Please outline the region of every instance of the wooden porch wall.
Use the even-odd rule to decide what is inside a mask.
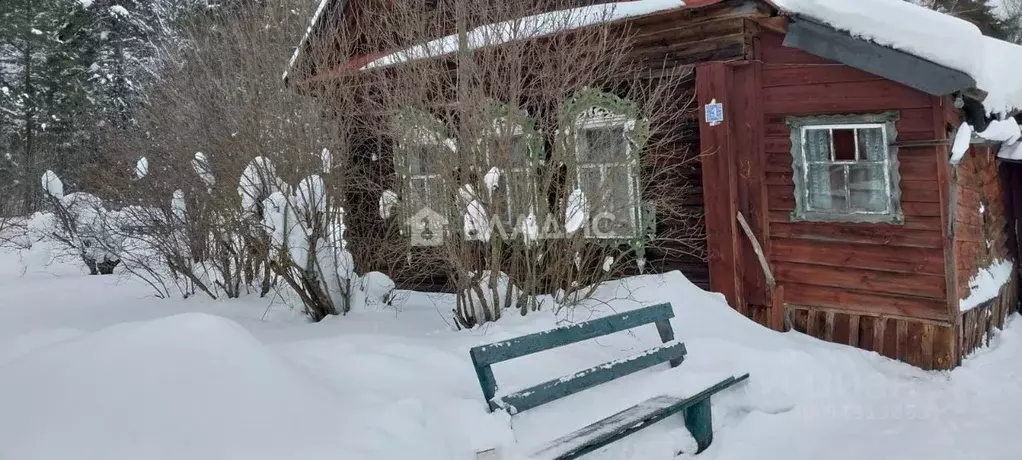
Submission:
[[[963,313],[957,326],[958,356],[963,358],[980,348],[988,345],[993,328],[1003,328],[1005,321],[1010,314],[1017,311],[1018,305],[1018,276],[1013,276],[1001,289],[998,296],[982,305]]]
[[[1013,201],[1009,192],[1010,184],[1003,181],[1007,178],[1000,174],[995,148],[987,146],[973,146],[953,172],[953,198],[955,214],[953,233],[953,243],[955,258],[955,280],[959,299],[966,298],[970,293],[970,281],[982,269],[999,260],[1018,260],[1012,245],[1015,240],[1015,222],[1008,219],[1009,210],[1007,206]],[[1017,276],[1012,276],[1008,283],[1002,287],[998,296],[982,305],[961,314],[958,323],[959,356],[963,358],[978,348],[987,345],[992,328],[1001,328],[1008,315],[1017,309],[1018,291]]]
[[[785,286],[785,302],[790,304],[850,310],[864,313],[949,322],[944,262],[945,231],[942,222],[942,195],[938,180],[940,165],[937,147],[899,148],[904,225],[840,223],[793,222],[789,216],[795,207],[790,131],[784,120],[789,116],[877,113],[894,110],[899,111],[898,142],[932,140],[936,137],[935,119],[943,113],[934,98],[902,85],[781,45],[783,36],[766,31],[761,37],[765,123],[766,175],[771,243],[770,259],[779,283]]]

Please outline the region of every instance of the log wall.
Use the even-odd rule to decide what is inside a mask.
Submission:
[[[953,246],[955,259],[954,270],[959,303],[971,294],[970,282],[982,269],[1002,260],[1016,260],[1012,244],[1014,240],[1014,221],[1009,224],[1007,207],[1010,197],[1000,174],[995,148],[987,146],[973,146],[953,171],[953,200],[954,205]],[[1006,317],[1017,308],[1017,280],[1013,276],[1006,285],[1002,287],[998,296],[961,314],[958,323],[959,355],[963,357],[987,344],[992,329],[1002,327]]]

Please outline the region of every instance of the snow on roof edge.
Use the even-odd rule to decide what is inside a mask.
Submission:
[[[282,80],[287,81],[289,74],[293,69],[299,58],[304,48],[310,39],[313,32],[317,27],[319,22],[323,17],[328,5],[338,0],[321,0],[302,38],[296,47],[282,76]],[[340,0],[346,3],[348,0]]]
[[[538,38],[562,32],[566,32],[601,23],[605,23],[687,7],[687,2],[682,0],[628,0],[555,11],[543,13],[485,25],[474,28],[467,33],[468,47],[473,50],[488,46],[494,46],[514,41]],[[452,34],[391,53],[369,62],[359,69],[363,71],[391,66],[402,63],[443,56],[457,51],[459,39],[458,34]],[[698,4],[707,2],[689,2]]]
[[[976,87],[989,95],[983,102],[987,113],[1006,115],[1022,110],[1022,46],[1016,45],[983,35],[979,28],[967,21],[902,0],[858,0],[854,1],[814,0],[766,0],[784,13],[817,21],[861,39],[904,52],[970,75],[977,83]]]

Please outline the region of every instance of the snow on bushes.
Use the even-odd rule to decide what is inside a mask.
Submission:
[[[76,192],[65,195],[63,183],[57,174],[48,170],[41,176],[41,183],[49,198],[54,211],[47,213],[39,213],[30,220],[28,235],[30,240],[21,246],[30,249],[37,244],[58,246],[65,250],[78,255],[89,270],[90,274],[111,274],[120,260],[119,254],[123,239],[110,229],[110,222],[117,220],[117,213],[106,210],[101,199],[89,193]]]

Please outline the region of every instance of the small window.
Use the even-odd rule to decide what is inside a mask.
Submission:
[[[591,224],[591,236],[603,239],[632,239],[640,234],[640,203],[638,189],[638,168],[637,153],[629,136],[636,122],[633,118],[609,113],[591,112],[577,119],[575,130],[575,141],[577,168],[577,184],[588,199]]]
[[[505,106],[494,103],[494,112],[501,114],[493,119],[485,137],[486,147],[486,172],[495,167],[500,171],[500,179],[495,190],[491,190],[491,197],[502,216],[502,220],[509,230],[520,223],[530,212],[538,214],[536,184],[536,170],[543,146],[542,139],[536,132],[531,121],[524,113],[508,110]]]
[[[855,221],[901,223],[900,194],[898,187],[897,150],[894,146],[896,114],[872,115],[789,119],[792,130],[792,144],[794,179],[796,191],[796,210],[793,217],[797,220]]]
[[[455,143],[444,135],[441,122],[425,114],[412,111],[407,111],[395,120],[396,141],[395,150],[395,168],[402,182],[402,207],[407,220],[419,215],[444,216],[447,208],[445,176],[444,172],[445,165],[450,165],[455,151]],[[417,241],[414,237],[413,243]]]

